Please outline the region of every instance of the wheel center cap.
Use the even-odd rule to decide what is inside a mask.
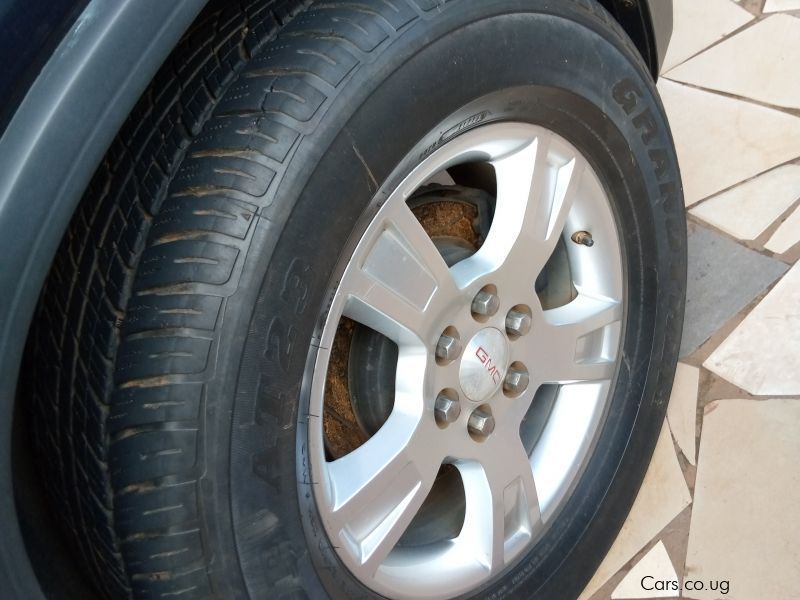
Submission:
[[[494,394],[501,385],[506,374],[509,352],[507,339],[504,334],[495,328],[487,327],[474,335],[466,347],[462,356],[459,373],[460,383],[463,394],[473,402],[482,402]]]

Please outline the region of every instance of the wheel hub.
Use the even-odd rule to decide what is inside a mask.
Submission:
[[[509,353],[508,341],[505,335],[494,327],[486,327],[475,334],[465,348],[459,370],[459,380],[462,391],[469,400],[480,403],[485,401],[495,394],[502,384],[508,367]]]

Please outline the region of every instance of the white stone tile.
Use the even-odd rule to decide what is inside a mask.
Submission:
[[[668,409],[668,421],[674,438],[689,463],[695,465],[696,414],[699,379],[699,369],[679,362],[677,369],[669,404]]]
[[[744,240],[754,240],[785,212],[789,209],[800,196],[800,165],[785,165],[709,199],[692,209],[691,213],[734,237]],[[797,146],[800,153],[800,139]]]
[[[800,264],[798,262],[710,356],[703,365],[732,383],[754,395],[800,395]]]
[[[622,600],[646,598],[668,598],[676,596],[679,589],[680,581],[663,542],[661,540],[633,567],[614,590],[611,596],[612,600]]]
[[[665,105],[676,144],[683,180],[686,203],[689,205],[797,157],[800,147],[800,118],[755,104],[699,90],[661,78],[658,87]]]
[[[800,10],[800,0],[766,0],[763,12],[767,13],[796,10]]]
[[[750,13],[726,0],[675,0],[673,4],[673,32],[661,72],[666,72],[748,22],[754,18]]]
[[[721,400],[708,405],[704,421],[688,546],[685,580],[704,581],[706,590],[684,593],[698,600],[726,599],[737,600],[798,598],[800,591],[800,470],[797,463],[800,455],[800,400]],[[709,582],[729,580],[729,593],[725,595],[709,590]]]
[[[670,79],[757,100],[775,106],[800,109],[800,78],[797,74],[800,63],[800,20],[789,15],[779,14],[770,17],[737,34],[670,71],[668,75]]]
[[[640,490],[629,515],[623,527],[603,561],[579,599],[584,600],[589,598],[615,574],[638,552],[644,547],[686,507],[691,503],[691,497],[675,453],[666,422],[661,431],[653,457]]]
[[[789,216],[778,228],[765,246],[769,250],[777,254],[781,254],[785,252],[800,241],[800,206],[789,215]]]

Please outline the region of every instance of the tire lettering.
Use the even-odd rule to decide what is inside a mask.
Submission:
[[[655,139],[658,134],[658,126],[652,113],[649,108],[647,108],[633,119],[634,126],[641,132],[642,141],[647,145]]]
[[[425,158],[446,142],[460,134],[473,128],[486,120],[487,116],[490,114],[489,111],[483,111],[465,119],[441,134],[438,140],[426,149],[420,156],[420,160]]]
[[[659,148],[650,150],[648,154],[653,165],[658,179],[661,180],[666,173],[669,162],[669,158],[666,152],[662,149]]]
[[[666,215],[678,216],[683,208],[678,202],[676,197],[677,185],[673,180],[667,179],[669,175],[668,168],[672,160],[672,153],[661,147],[648,149],[649,157],[659,184],[659,197],[658,202]],[[636,112],[638,103],[644,96],[637,84],[629,78],[625,78],[616,83],[612,89],[612,95],[614,99],[627,115],[632,115]],[[658,124],[653,113],[649,107],[645,107],[632,117],[632,123],[639,133],[644,144],[649,145],[658,138],[659,131]],[[679,251],[682,234],[682,221],[669,218],[665,220],[668,245],[673,252]]]
[[[629,116],[636,107],[638,97],[642,97],[641,91],[631,79],[626,78],[617,83],[611,91],[615,100]]]
[[[287,272],[281,294],[281,299],[288,304],[294,304],[294,313],[297,317],[302,314],[308,306],[309,287],[305,280],[311,273],[311,267],[303,260],[299,258],[295,258],[292,262]]]
[[[287,326],[280,317],[275,317],[270,324],[267,335],[265,354],[265,358],[274,362],[280,366],[284,373],[288,374],[296,335],[296,330],[294,326]]]

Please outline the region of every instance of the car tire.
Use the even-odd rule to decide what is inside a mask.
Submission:
[[[250,2],[244,7],[208,8],[145,94],[98,171],[67,236],[42,299],[28,359],[34,374],[33,438],[52,501],[102,593],[108,597],[401,597],[568,598],[578,596],[618,533],[639,488],[664,419],[680,344],[686,279],[686,233],[680,177],[671,135],[654,83],[632,43],[604,9],[594,1],[494,0],[484,1],[362,0],[324,3]],[[341,321],[348,269],[396,194],[429,159],[491,132],[516,141],[516,129],[537,140],[545,133],[594,172],[610,238],[616,232],[621,312],[599,337],[579,337],[588,364],[609,359],[613,365],[584,453],[549,520],[507,563],[489,565],[485,576],[459,581],[457,569],[443,579],[403,580],[403,569],[369,574],[352,565],[386,514],[348,529],[325,504],[335,486],[323,473],[337,453],[314,399],[338,367],[353,381],[360,361],[333,363]],[[499,218],[498,182],[477,169],[421,190],[489,212],[489,221]],[[389,371],[386,390],[369,378],[350,384],[370,397],[396,396],[401,379],[395,347],[374,336],[358,348],[366,363]],[[355,454],[388,424],[393,408],[345,424],[341,414],[360,410],[352,397],[333,425],[363,438],[337,455]],[[420,341],[429,359],[420,370],[419,418],[435,422],[437,389],[427,386],[428,374],[450,360],[437,355],[438,336]],[[607,240],[565,230],[560,243],[568,257],[605,251]],[[402,233],[380,254],[367,254],[361,265],[381,257],[400,270],[421,255],[402,255]],[[483,332],[482,317],[471,308],[472,290],[457,318]],[[547,336],[515,339],[510,333],[502,348],[547,346]],[[428,427],[450,434],[478,408],[461,397],[462,421]],[[499,285],[488,291],[500,297],[499,319],[511,310],[511,294]],[[522,266],[515,278],[540,283],[542,268]],[[492,443],[476,437],[472,420],[469,429],[476,459]],[[540,308],[531,294],[535,337]],[[478,152],[463,163],[493,162]],[[451,456],[467,487],[468,470]],[[379,500],[352,509],[368,514]],[[498,402],[514,397],[495,386]],[[475,251],[490,239],[479,231]],[[471,515],[469,493],[459,507]],[[525,365],[535,381],[537,364]],[[520,396],[534,399],[533,387]]]

